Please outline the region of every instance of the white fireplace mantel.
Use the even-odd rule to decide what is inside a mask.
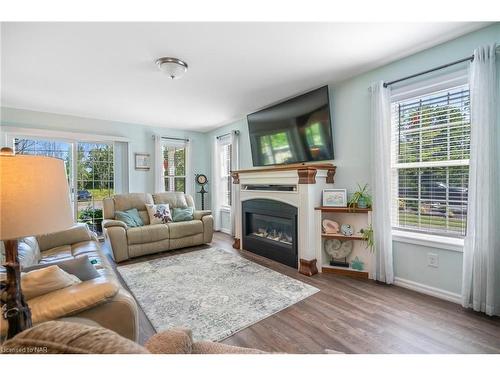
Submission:
[[[235,240],[233,247],[239,249],[243,249],[242,236],[242,202],[248,200],[262,198],[280,201],[296,207],[298,212],[297,234],[298,238],[297,248],[299,261],[297,265],[300,272],[309,276],[318,272],[316,265],[316,241],[318,240],[315,225],[315,207],[321,206],[322,190],[332,186],[336,169],[335,165],[328,163],[321,164],[297,165],[276,166],[276,167],[242,170],[232,172],[234,192],[234,199]],[[287,186],[293,191],[263,190],[258,190],[258,185],[268,185]],[[257,186],[257,190],[247,190],[248,185]]]

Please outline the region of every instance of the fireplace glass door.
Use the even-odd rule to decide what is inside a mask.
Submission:
[[[297,245],[297,208],[285,203],[268,199],[254,199],[242,202],[243,237],[242,237],[244,249],[277,261],[292,267],[297,268],[298,264]]]
[[[291,219],[282,218],[266,215],[252,213],[254,214],[249,214],[248,227],[249,235],[277,242],[285,245],[292,246],[293,236],[292,237],[293,229],[293,223]]]

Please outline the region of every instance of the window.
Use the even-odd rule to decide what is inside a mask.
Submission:
[[[16,154],[33,155],[48,156],[62,159],[65,163],[68,180],[70,183],[72,174],[72,144],[68,142],[53,140],[18,138],[14,138],[14,149]]]
[[[114,170],[113,145],[105,143],[89,143],[49,139],[16,137],[14,141],[15,152],[19,154],[40,155],[54,157],[64,160],[68,177],[71,194],[71,199],[74,205],[75,219],[79,222],[85,222],[97,235],[102,235],[102,222],[103,218],[102,203],[103,198],[108,197],[114,194]]]
[[[162,145],[163,150],[164,168],[164,173],[165,191],[177,191],[186,193],[186,145],[174,144],[165,141]]]
[[[220,160],[220,176],[221,198],[221,207],[230,207],[232,202],[231,203],[232,182],[230,174],[231,173],[232,157],[232,145],[229,143],[221,145]]]
[[[92,230],[101,236],[102,232],[103,206],[103,199],[114,195],[114,180],[113,145],[104,143],[85,143],[79,142],[77,145],[77,203],[78,221],[87,223]]]
[[[392,149],[393,195],[393,228],[450,236],[464,237],[466,232],[469,157],[470,147],[470,102],[468,85],[465,84],[392,102]]]

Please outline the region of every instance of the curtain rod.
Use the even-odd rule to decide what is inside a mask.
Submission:
[[[190,139],[188,138],[184,138],[168,137],[164,137],[162,136],[159,138],[164,139],[171,140],[175,140],[187,142],[190,142]],[[155,136],[153,135],[152,137],[154,138]]]
[[[401,82],[415,77],[433,72],[439,70],[455,65],[461,63],[468,61],[472,62],[474,59],[474,55],[471,55],[471,56],[446,64],[427,70],[414,74],[395,80],[388,82],[384,83],[383,86],[387,87],[393,84]]]
[[[238,135],[239,135],[240,131],[239,130],[235,130],[218,136],[216,136],[216,139],[219,139],[229,135],[233,133],[233,134]]]
[[[474,58],[474,54],[470,56],[462,59],[446,64],[418,73],[385,83],[383,85],[384,87],[388,87],[390,85],[422,75],[435,71],[464,62],[468,61],[473,62]],[[495,52],[498,53],[500,52],[500,46],[497,42],[497,44],[495,48]]]

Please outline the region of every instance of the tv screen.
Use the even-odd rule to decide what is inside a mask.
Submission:
[[[264,166],[330,160],[334,159],[330,114],[328,87],[323,87],[254,113],[247,116],[253,163],[254,166]]]

